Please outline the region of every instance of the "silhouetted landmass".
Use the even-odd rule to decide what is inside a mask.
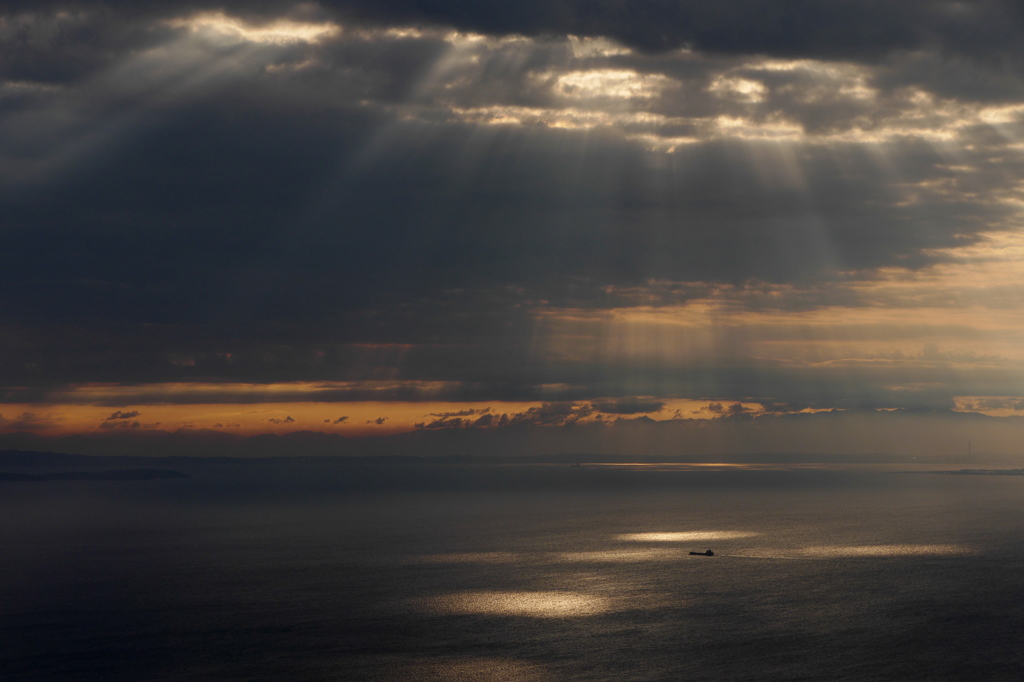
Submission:
[[[527,464],[628,463],[700,463],[715,462],[738,463],[872,463],[909,462],[912,458],[878,454],[849,456],[791,453],[755,453],[698,457],[690,456],[660,456],[577,453],[526,455],[471,455],[463,454],[441,455],[322,455],[255,457],[227,456],[216,457],[202,456],[173,456],[87,455],[36,451],[6,450],[0,452],[0,467],[15,468],[90,467],[96,466],[141,467],[157,465],[170,467],[194,464],[277,464],[287,462],[315,461],[319,462],[334,461],[351,464]]]
[[[121,455],[89,455],[47,452],[9,450],[0,452],[0,467],[15,468],[41,468],[111,466],[184,466],[190,464],[219,464],[256,465],[311,461],[322,462],[334,461],[351,464],[425,464],[522,463],[546,463],[613,462],[624,461],[623,458],[604,455],[587,455],[485,456],[461,455],[427,456],[405,455],[333,456],[245,457],[231,456],[212,457],[204,456],[160,456],[156,457]]]
[[[959,475],[1002,476],[1024,476],[1024,468],[1018,468],[1016,469],[971,469],[949,470],[921,471],[900,471],[891,473],[912,474],[931,474],[954,475]]]
[[[85,472],[81,471],[38,474],[18,473],[0,473],[0,481],[15,482],[74,481],[134,481],[168,479],[190,478],[189,475],[176,471],[156,469],[124,469],[122,470]]]

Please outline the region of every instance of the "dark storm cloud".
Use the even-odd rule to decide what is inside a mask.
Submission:
[[[685,280],[814,277],[838,268],[858,269],[914,260],[923,250],[953,245],[976,228],[980,211],[999,219],[999,209],[957,199],[941,200],[932,214],[901,208],[904,198],[861,159],[851,157],[839,174],[832,153],[811,150],[800,162],[811,187],[766,186],[753,160],[737,163],[748,152],[727,143],[711,143],[681,154],[669,171],[652,167],[642,149],[612,140],[590,142],[582,158],[567,154],[574,142],[561,132],[479,131],[458,123],[397,126],[392,112],[358,107],[353,90],[359,82],[381,101],[378,84],[408,79],[408,61],[395,55],[417,41],[394,41],[392,48],[354,44],[331,69],[287,78],[245,73],[198,98],[150,112],[130,134],[131,145],[82,174],[49,182],[12,203],[12,262],[5,263],[17,286],[32,288],[31,306],[59,312],[169,320],[199,313],[303,317],[327,308],[342,310],[368,305],[366,295],[484,284],[541,287],[541,296],[566,288],[566,276],[602,283],[640,283],[652,279]],[[937,175],[935,151],[909,142],[898,155],[908,182],[925,182]],[[382,126],[390,126],[378,152],[352,166],[367,138],[382,137]],[[466,167],[466,157],[483,153],[477,168]],[[373,50],[383,51],[370,71],[365,68]],[[821,248],[840,254],[840,262],[829,262]],[[513,154],[487,153],[502,147],[518,147]],[[782,260],[760,258],[767,251],[786,255]],[[820,217],[816,204],[830,205],[829,216]]]
[[[654,51],[689,46],[701,50],[813,57],[874,58],[889,51],[937,48],[998,56],[1000,50],[1018,50],[1022,16],[1019,5],[1010,1],[949,2],[929,0],[910,0],[894,3],[878,0],[844,0],[821,2],[814,0],[787,0],[775,3],[756,0],[723,0],[711,3],[701,0],[645,1],[601,0],[539,0],[515,3],[481,3],[470,0],[397,0],[390,2],[344,3],[339,6],[354,9],[357,14],[388,22],[414,22],[426,20],[487,33],[539,35],[552,33],[609,36],[641,49]]]
[[[149,17],[124,16],[99,3],[82,3],[75,7],[73,3],[5,3],[0,3],[3,20],[0,24],[0,77],[15,81],[30,81],[54,84],[72,83],[86,75],[110,65],[126,52],[151,46],[162,38]],[[70,11],[59,11],[69,6],[75,8]]]
[[[602,144],[567,168],[563,134],[480,133],[496,144],[526,143],[527,148],[511,158],[494,157],[455,190],[450,170],[475,142],[458,126],[431,132],[426,140],[411,134],[335,191],[316,216],[295,215],[316,175],[328,171],[327,149],[344,158],[365,121],[294,114],[283,119],[219,103],[215,109],[181,113],[184,118],[136,141],[133,153],[72,182],[48,185],[44,193],[13,200],[4,263],[11,295],[3,305],[20,319],[40,314],[190,324],[224,318],[312,319],[329,309],[342,316],[384,303],[388,294],[402,296],[404,308],[394,309],[391,325],[416,320],[416,292],[430,298],[451,287],[529,287],[536,298],[564,295],[575,285],[638,285],[649,279],[742,281],[818,278],[843,270],[928,262],[922,250],[953,246],[1007,213],[1006,209],[955,196],[912,208],[866,164],[839,174],[826,153],[806,159],[809,191],[765,188],[752,167],[725,163],[744,151],[716,143],[683,154],[663,190],[640,149]],[[938,174],[934,152],[908,144],[902,173],[922,183]],[[573,172],[578,184],[568,195],[559,179]],[[829,205],[824,215],[807,204]]]
[[[995,56],[1018,50],[1023,17],[1019,4],[1006,0],[981,0],[961,2],[938,0],[906,0],[896,3],[879,0],[787,0],[775,3],[756,0],[721,0],[711,3],[700,0],[535,0],[513,3],[483,3],[472,0],[347,0],[304,5],[288,1],[150,2],[110,0],[104,3],[5,1],[4,5],[10,13],[59,8],[96,13],[97,8],[136,19],[172,17],[204,10],[223,10],[258,21],[289,13],[302,16],[331,16],[346,20],[360,20],[391,25],[432,24],[491,34],[520,34],[532,36],[566,34],[610,36],[639,49],[654,51],[690,46],[699,50],[780,55],[788,57],[875,58],[892,51],[934,49]]]

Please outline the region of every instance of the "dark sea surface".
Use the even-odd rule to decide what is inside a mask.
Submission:
[[[192,477],[181,480],[0,482],[0,680],[1024,680],[1024,476],[895,475],[877,466],[844,470],[571,466],[307,463],[194,464],[177,468]],[[688,555],[711,547],[714,558]]]

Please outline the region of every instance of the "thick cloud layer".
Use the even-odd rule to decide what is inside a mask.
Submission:
[[[7,0],[3,6],[12,14],[29,11],[107,12],[136,21],[192,14],[205,10],[222,10],[256,21],[266,21],[285,14],[369,21],[384,25],[432,25],[496,35],[520,34],[533,37],[570,34],[607,36],[644,51],[658,51],[688,46],[701,51],[836,59],[873,59],[895,51],[934,50],[999,58],[1017,52],[1024,16],[1018,3],[1007,0],[906,0],[896,4],[879,0],[786,0],[768,3],[757,0],[722,0],[712,3],[695,0],[561,0],[508,3],[482,3],[469,0],[344,0],[301,5],[288,0],[196,2],[162,2],[131,0],[108,0],[104,3]],[[132,31],[118,30],[109,32],[123,40]]]
[[[956,395],[1007,400],[1020,394],[1021,367],[1010,323],[986,321],[975,310],[1015,308],[1021,292],[1004,283],[982,282],[965,294],[965,267],[1000,260],[1020,226],[1024,88],[1019,59],[1022,12],[1010,2],[732,2],[367,3],[5,3],[0,6],[0,239],[0,372],[6,402],[43,401],[79,383],[406,381],[389,399],[415,399],[419,382],[444,382],[447,400],[594,400],[610,414],[636,414],[666,398],[747,399],[813,408],[951,406]],[[323,400],[372,400],[373,390],[345,389]],[[882,320],[863,311],[912,310]]]

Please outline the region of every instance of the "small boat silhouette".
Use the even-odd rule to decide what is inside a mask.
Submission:
[[[689,552],[690,555],[697,556],[714,556],[714,552],[710,549],[708,549],[704,552],[699,552],[693,551]]]

